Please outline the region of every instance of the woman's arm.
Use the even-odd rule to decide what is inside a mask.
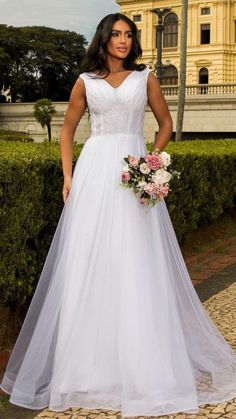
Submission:
[[[155,140],[152,147],[152,151],[157,147],[161,152],[165,148],[171,136],[173,128],[173,124],[169,109],[163,94],[162,93],[159,80],[155,77],[153,73],[150,72],[148,76],[147,87],[148,103],[158,123],[159,127],[159,131],[155,136]]]
[[[72,89],[69,102],[64,121],[63,125],[61,129],[60,138],[60,148],[62,164],[64,179],[64,183],[62,192],[64,204],[66,200],[70,190],[72,178],[72,170],[73,148],[74,135],[78,124],[86,108],[86,97],[84,84],[81,79],[77,79],[77,80]]]

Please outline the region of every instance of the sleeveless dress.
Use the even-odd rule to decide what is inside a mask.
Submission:
[[[118,88],[114,88],[105,80],[93,78],[91,73],[81,73],[80,78],[84,81],[92,128],[91,136],[87,140],[75,165],[70,193],[64,206],[33,298],[7,367],[1,386],[4,391],[11,394],[10,402],[31,409],[40,409],[46,407],[54,411],[63,411],[70,407],[98,408],[120,410],[123,417],[136,416],[157,416],[179,412],[197,413],[199,405],[207,403],[219,403],[236,397],[236,355],[213,323],[200,301],[189,277],[164,200],[152,208],[143,207],[131,190],[120,187],[123,158],[128,155],[141,156],[147,152],[143,134],[144,113],[147,102],[147,81],[149,69],[131,72]]]

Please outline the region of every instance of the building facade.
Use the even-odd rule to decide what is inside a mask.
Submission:
[[[187,85],[236,83],[236,0],[217,0],[207,1],[189,0],[188,13],[187,56]],[[178,0],[174,0],[170,1],[166,0],[157,1],[139,0],[115,0],[120,6],[120,12],[126,15],[134,21],[138,27],[143,53],[142,61],[151,68],[154,68],[157,60],[156,35],[158,19],[157,15],[150,11],[155,8],[170,8],[170,10],[165,16],[163,20],[162,45],[162,63],[164,66],[162,84],[169,85],[178,85],[180,60],[181,9],[182,2]]]

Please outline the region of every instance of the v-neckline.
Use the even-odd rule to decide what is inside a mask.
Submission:
[[[117,87],[112,86],[108,81],[103,78],[98,78],[103,81],[107,84],[114,90],[118,90],[131,75],[132,74],[136,71],[134,70],[132,70],[123,80]]]

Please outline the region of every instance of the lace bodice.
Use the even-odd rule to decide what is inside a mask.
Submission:
[[[138,134],[142,135],[143,131],[144,113],[147,102],[147,80],[148,74],[151,70],[147,68],[142,71],[132,71],[117,88],[113,88],[106,80],[99,78],[92,78],[96,75],[93,73],[81,73],[79,77],[84,81],[86,92],[87,102],[91,118],[91,135],[95,136],[103,134],[115,133]]]

